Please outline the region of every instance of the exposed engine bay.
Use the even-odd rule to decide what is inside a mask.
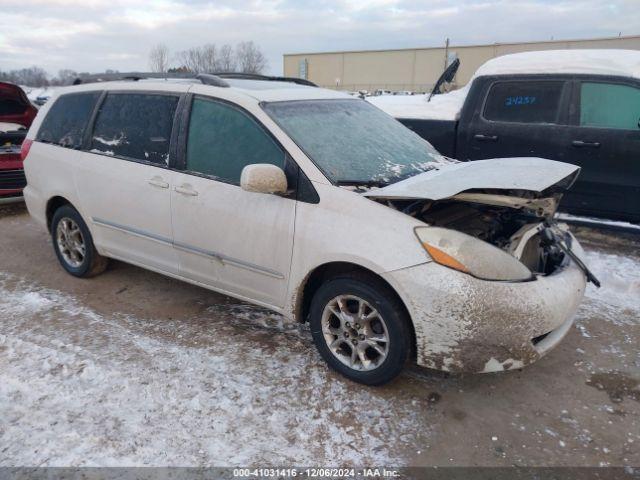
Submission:
[[[527,208],[521,205],[518,198],[485,194],[489,200],[513,198],[518,205],[502,206],[468,201],[469,197],[461,195],[439,201],[419,200],[385,200],[385,204],[421,220],[430,225],[456,230],[485,241],[508,252],[518,259],[534,273],[545,275],[552,273],[568,262],[567,256],[556,240],[558,234],[565,236],[554,225],[551,219],[559,198],[540,199],[552,204],[552,210],[543,211],[539,208]],[[548,229],[553,229],[556,233],[552,236],[544,233]],[[477,200],[481,198],[477,196],[472,199]]]

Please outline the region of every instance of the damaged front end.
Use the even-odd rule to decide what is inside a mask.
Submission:
[[[456,195],[448,199],[436,201],[386,201],[388,205],[421,220],[428,225],[461,232],[505,251],[526,266],[533,275],[550,274],[565,263],[565,254],[556,241],[549,241],[546,230],[556,228],[553,217],[560,198],[560,194],[538,199],[529,199],[503,194],[469,192]],[[490,257],[485,260],[491,262]]]
[[[571,327],[573,316],[583,296],[586,280],[597,281],[581,260],[582,249],[565,225],[556,224],[553,218],[564,192],[576,178],[579,167],[541,159],[501,159],[454,165],[451,171],[445,166],[436,173],[428,172],[380,189],[366,191],[363,195],[422,221],[426,225],[416,228],[416,235],[433,261],[385,274],[385,278],[401,291],[412,317],[416,334],[418,364],[428,367],[455,372],[488,372],[515,369],[534,362],[559,343]]]
[[[444,229],[430,236],[446,236],[445,230],[453,230],[487,243],[509,254],[523,264],[532,273],[531,280],[538,275],[549,275],[564,265],[572,258],[580,265],[588,279],[597,283],[595,278],[582,262],[571,253],[571,236],[554,222],[553,218],[564,192],[574,183],[580,167],[553,161],[534,158],[520,159],[498,159],[466,163],[459,163],[441,167],[435,172],[428,172],[380,189],[367,191],[364,195],[422,221],[430,227]],[[486,259],[474,259],[475,264],[482,261],[492,262],[490,252],[479,252],[488,254]],[[509,280],[509,278],[490,278],[476,275],[487,280]],[[473,255],[463,251],[461,246],[457,253],[468,256]],[[451,247],[452,241],[446,238],[442,241]]]

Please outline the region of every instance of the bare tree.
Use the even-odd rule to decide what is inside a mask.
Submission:
[[[217,49],[215,44],[205,44],[200,50],[202,69],[202,73],[212,73],[216,71],[217,67]]]
[[[0,80],[27,86],[38,87],[48,86],[49,82],[46,71],[39,67],[35,66],[6,72],[0,72]]]
[[[233,46],[226,44],[221,46],[218,53],[217,59],[216,72],[232,72],[236,71],[236,59],[234,55]]]
[[[163,44],[158,44],[150,50],[149,59],[149,64],[151,72],[156,72],[163,73],[167,71],[169,66],[169,50],[167,46]]]
[[[62,86],[71,85],[79,76],[77,72],[73,70],[67,69],[60,69],[57,76],[51,80],[51,85],[58,85]]]
[[[177,53],[177,59],[180,64],[190,71],[196,73],[211,73],[218,70],[218,56],[216,44],[207,44],[203,46],[190,48],[190,49]]]
[[[259,47],[252,41],[238,43],[236,47],[236,58],[239,71],[245,73],[262,73],[267,67],[267,60]]]
[[[176,62],[182,68],[194,73],[231,72],[239,71],[246,73],[262,73],[267,67],[267,62],[265,56],[257,45],[251,41],[239,43],[235,49],[230,45],[226,44],[218,48],[215,44],[207,44],[203,46],[190,48],[176,54]]]
[[[190,48],[190,49],[178,52],[176,55],[176,62],[180,64],[182,68],[186,69],[187,71],[195,73],[199,73],[201,68],[200,61],[199,48]]]

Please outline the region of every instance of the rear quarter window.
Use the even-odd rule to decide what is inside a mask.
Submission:
[[[632,130],[638,130],[640,126],[640,89],[629,85],[605,83],[594,83],[586,82],[581,84],[580,99],[580,126]]]
[[[57,99],[48,112],[39,129],[35,139],[42,142],[58,145],[69,148],[81,148],[85,131],[95,105],[102,92],[95,91],[93,92],[65,94]]]
[[[136,93],[109,93],[100,108],[95,124],[90,147],[91,152],[143,161],[161,165],[168,165],[170,143],[175,112],[180,97],[175,95]]]
[[[562,92],[565,81],[514,81],[512,82],[497,82],[492,85],[488,94],[484,107],[483,116],[486,120],[503,122],[526,123],[557,123]]]

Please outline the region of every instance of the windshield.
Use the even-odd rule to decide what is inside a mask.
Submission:
[[[264,104],[263,108],[312,160],[332,182],[340,184],[389,184],[434,168],[446,161],[430,144],[388,115],[365,101],[357,99],[320,100],[277,102]]]

